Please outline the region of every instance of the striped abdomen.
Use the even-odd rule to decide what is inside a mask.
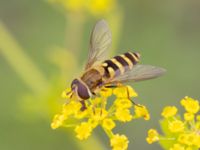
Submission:
[[[128,70],[131,70],[134,66],[135,65],[137,64],[140,58],[140,54],[138,53],[128,52],[126,53],[125,53],[121,55],[116,56],[109,60],[105,60],[102,64],[102,66],[104,69],[104,75],[102,75],[106,78],[112,78],[118,76],[122,74]]]

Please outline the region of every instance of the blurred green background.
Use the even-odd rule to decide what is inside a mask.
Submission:
[[[141,63],[161,66],[167,69],[166,75],[159,79],[141,82],[133,85],[139,96],[136,101],[147,106],[151,114],[151,121],[138,120],[125,124],[118,124],[118,127],[113,131],[116,133],[126,134],[130,140],[129,149],[148,149],[150,150],[161,149],[159,145],[154,144],[148,145],[145,140],[148,128],[159,128],[158,121],[163,107],[167,105],[175,105],[179,107],[179,100],[187,95],[200,100],[200,95],[199,91],[200,87],[200,71],[199,67],[200,63],[200,1],[194,0],[143,1],[139,0],[115,1],[109,0],[105,6],[100,4],[101,7],[95,4],[88,7],[89,11],[82,7],[81,0],[75,0],[75,3],[70,4],[69,0],[53,0],[49,1],[41,0],[20,0],[16,1],[8,0],[0,0],[0,113],[0,150],[23,150],[27,149],[32,150],[53,150],[57,149],[64,150],[79,150],[106,149],[110,149],[108,140],[104,132],[100,129],[95,130],[95,134],[86,141],[81,142],[76,139],[73,131],[64,129],[52,130],[50,125],[53,115],[61,110],[61,106],[64,101],[60,96],[63,90],[69,86],[70,81],[80,73],[86,59],[90,33],[93,26],[98,19],[105,18],[109,24],[111,28],[113,36],[113,45],[110,55],[116,55],[132,49],[141,53],[142,57]]]

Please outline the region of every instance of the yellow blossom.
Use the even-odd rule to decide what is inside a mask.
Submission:
[[[177,108],[174,106],[168,106],[164,108],[162,114],[161,115],[166,118],[171,117],[175,115],[176,115],[177,111]]]
[[[196,134],[196,137],[193,143],[193,144],[199,148],[200,148],[200,135],[198,134]]]
[[[199,110],[199,103],[198,101],[188,97],[185,97],[185,98],[181,100],[181,105],[185,108],[186,112],[184,113],[183,117],[179,115],[175,115],[177,111],[177,108],[170,106],[165,107],[161,115],[165,118],[160,121],[160,122],[164,135],[162,135],[161,134],[162,139],[168,139],[172,140],[170,143],[169,141],[167,146],[165,142],[160,138],[160,143],[162,147],[166,146],[170,147],[169,150],[196,150],[200,148],[200,117],[196,114]],[[151,144],[151,139],[149,138],[147,142]],[[185,119],[183,121],[182,117],[183,118]],[[171,118],[168,117],[173,117]]]
[[[193,150],[193,148],[189,147],[188,147],[184,150]]]
[[[102,97],[106,97],[106,98],[112,95],[112,89],[110,88],[102,88],[100,91],[100,93]]]
[[[62,96],[61,94],[62,98],[63,98],[67,99],[71,97],[72,93],[71,92],[71,88],[67,88],[62,92]]]
[[[148,138],[147,136],[146,141],[150,144],[152,144],[154,142],[159,141],[159,136],[158,132],[154,129],[150,129],[148,132]]]
[[[51,124],[51,128],[54,129],[58,128],[59,127],[63,124],[63,122],[67,117],[67,116],[62,114],[59,114],[55,115]]]
[[[130,86],[126,86],[128,90],[129,97],[137,97],[138,95],[134,89]]]
[[[70,103],[66,104],[63,105],[63,114],[70,115],[78,112],[78,110],[79,112],[82,106],[80,102],[71,101]]]
[[[185,150],[184,146],[181,145],[177,143],[178,144],[174,144],[172,148],[168,149],[171,150]]]
[[[121,135],[118,134],[114,135],[111,139],[110,143],[113,149],[111,150],[127,150],[129,141],[128,140],[126,136],[125,135]]]
[[[132,119],[132,115],[130,114],[130,110],[128,109],[117,109],[115,113],[115,115],[119,121],[126,122],[133,120]]]
[[[95,15],[99,15],[104,14],[111,12],[111,11],[113,8],[115,4],[115,0],[89,0],[89,2],[85,4],[87,4],[87,7],[90,13]]]
[[[102,120],[107,116],[108,112],[104,109],[100,108],[95,108],[97,109],[92,109],[90,113],[91,113],[91,119],[93,119],[95,121],[101,121]]]
[[[136,97],[137,95],[137,93],[129,86],[120,86],[118,87],[113,90],[113,94],[116,95],[117,98],[123,98]]]
[[[60,4],[62,6],[68,11],[75,13],[81,13],[86,12],[90,14],[95,16],[100,15],[104,15],[109,13],[112,12],[117,5],[116,0],[49,0],[49,2],[54,3]]]
[[[84,101],[86,104],[86,109],[81,111],[82,104],[77,100],[76,93],[72,95],[69,88],[63,92],[63,97],[67,99],[67,102],[63,105],[61,114],[56,114],[51,125],[52,128],[55,129],[61,126],[64,127],[73,127],[75,126],[74,130],[78,139],[83,140],[88,138],[91,134],[93,129],[97,127],[97,126],[101,126],[107,135],[110,139],[111,145],[114,150],[126,150],[128,147],[128,140],[126,136],[122,135],[114,134],[112,130],[116,125],[115,121],[127,122],[140,117],[144,117],[146,120],[149,119],[149,114],[145,106],[139,106],[135,108],[135,117],[131,114],[133,104],[129,98],[137,96],[134,90],[129,86],[121,86],[113,89],[107,88],[102,88],[98,95],[89,99]],[[107,105],[108,97],[113,94],[116,96],[115,100],[109,102],[109,105]]]
[[[184,113],[184,118],[186,121],[190,121],[194,119],[194,114],[190,113],[186,113],[188,112]]]
[[[179,120],[175,120],[175,121],[170,122],[168,126],[169,130],[172,132],[180,132],[184,130],[184,123],[183,122]]]
[[[185,107],[183,108],[185,108],[187,112],[195,114],[196,113],[199,111],[199,102],[198,101],[186,96],[185,98],[181,100],[181,105]]]
[[[115,101],[115,106],[118,108],[131,108],[133,104],[132,103],[129,99],[125,98],[117,98]]]
[[[75,131],[77,135],[75,136],[79,139],[82,140],[86,139],[90,136],[92,131],[92,127],[90,123],[84,122],[83,121],[80,125],[76,126]]]
[[[199,122],[200,120],[200,115],[197,115],[196,118]]]
[[[88,111],[87,109],[83,111],[77,111],[74,113],[74,117],[77,119],[81,119],[87,117],[88,117],[89,112]]]
[[[107,119],[109,118],[105,119],[104,119],[102,123],[102,127],[108,130],[112,130],[115,126],[115,124],[113,120],[111,119]]]
[[[150,119],[150,115],[146,107],[142,105],[134,105],[136,117],[142,117],[146,120],[149,120]]]
[[[181,134],[178,138],[178,140],[179,142],[188,146],[195,146],[200,147],[200,135],[198,135],[198,134],[194,132],[189,132],[191,133],[187,133]]]

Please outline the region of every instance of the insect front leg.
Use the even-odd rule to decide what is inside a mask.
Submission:
[[[85,100],[81,100],[80,103],[82,104],[81,111],[83,111],[87,109],[86,105]]]

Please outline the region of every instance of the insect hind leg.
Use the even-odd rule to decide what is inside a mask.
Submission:
[[[131,101],[133,105],[135,105],[139,107],[141,107],[141,105],[136,103],[130,98],[130,94],[127,86],[125,86],[126,88],[127,94],[127,98]]]
[[[127,86],[124,85],[120,83],[115,83],[117,84],[106,85],[103,87],[107,88],[111,88],[124,87],[126,88],[127,96],[127,97],[131,102],[132,104],[140,107],[140,105],[136,103],[130,98],[130,94]]]

